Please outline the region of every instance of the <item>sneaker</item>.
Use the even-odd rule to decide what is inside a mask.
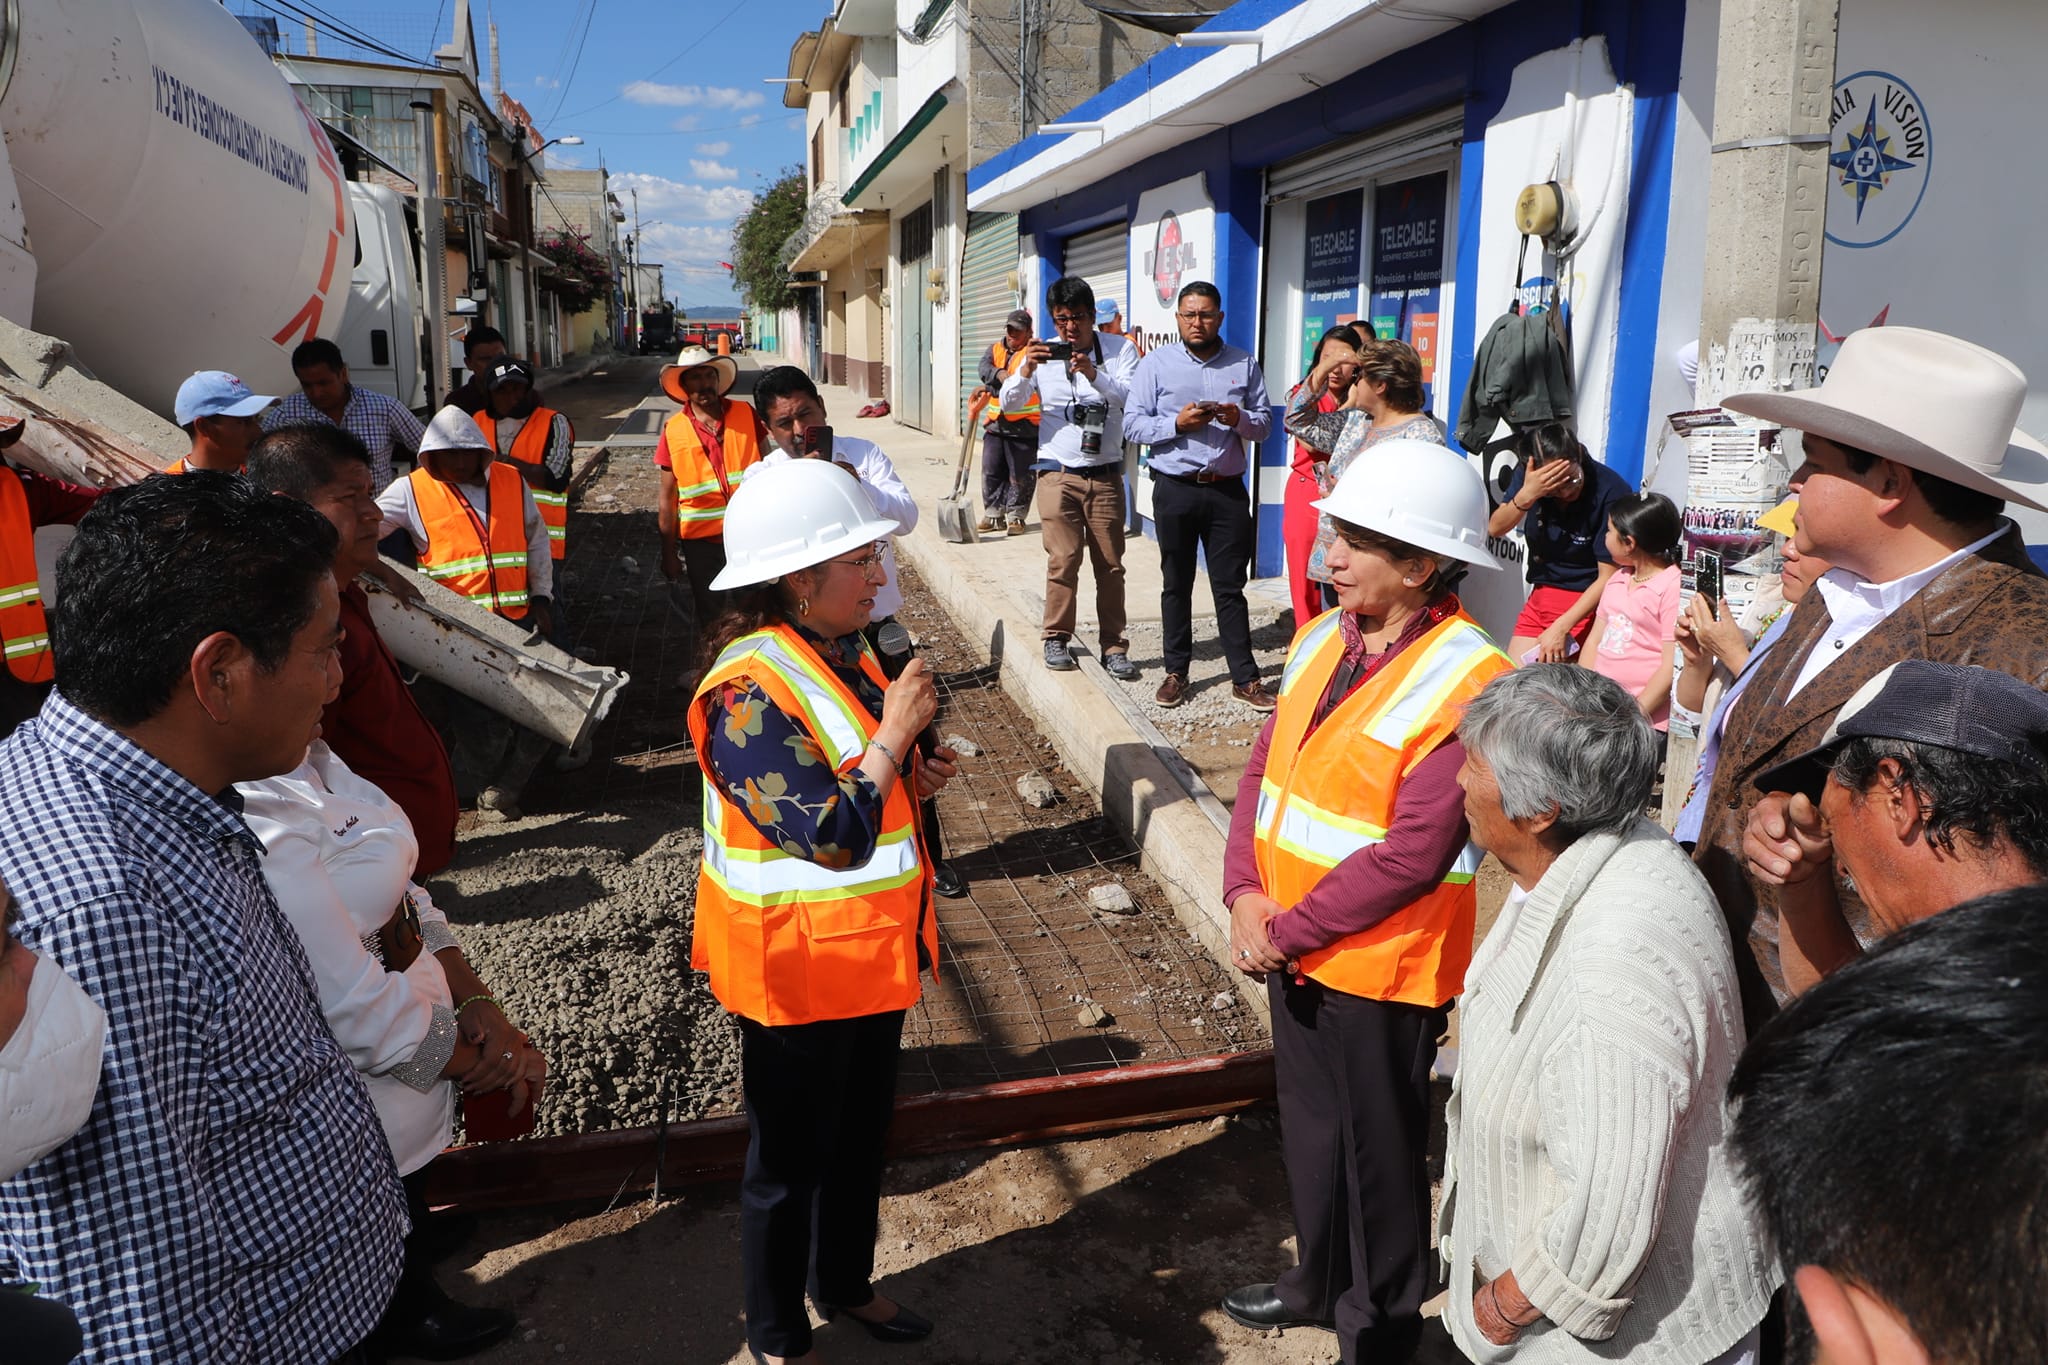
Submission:
[[[1232,686],[1232,696],[1259,712],[1271,712],[1277,708],[1277,698],[1265,689],[1262,680],[1255,679],[1251,683],[1240,686]]]
[[[1111,677],[1124,682],[1136,681],[1140,676],[1140,670],[1130,659],[1126,651],[1119,650],[1103,654],[1101,663],[1104,669]]]
[[[497,822],[515,821],[524,817],[518,805],[518,794],[493,786],[480,791],[476,801],[476,806],[479,816],[486,820]]]
[[[1054,671],[1072,671],[1079,668],[1071,652],[1068,641],[1062,637],[1049,637],[1044,640],[1044,661],[1047,668]]]
[[[1162,707],[1169,708],[1177,707],[1185,701],[1188,688],[1186,676],[1176,672],[1168,672],[1155,693],[1155,702]]]

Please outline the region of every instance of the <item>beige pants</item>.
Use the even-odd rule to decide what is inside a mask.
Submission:
[[[1084,546],[1095,578],[1100,644],[1105,653],[1126,650],[1125,574],[1122,562],[1126,513],[1121,461],[1084,472],[1062,468],[1039,475],[1036,496],[1042,539],[1048,559],[1043,632],[1046,638],[1073,636],[1076,622],[1076,592]]]

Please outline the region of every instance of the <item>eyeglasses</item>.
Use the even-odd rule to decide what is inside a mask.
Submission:
[[[1197,312],[1181,311],[1177,315],[1181,320],[1191,321],[1214,322],[1219,321],[1222,315],[1220,311],[1206,310]]]
[[[1092,321],[1092,317],[1085,317],[1078,315],[1054,313],[1051,317],[1052,322],[1057,326],[1077,325],[1085,321]]]
[[[826,562],[854,567],[864,575],[869,569],[883,564],[883,554],[887,542],[878,540],[872,543],[866,554],[850,559],[843,558],[830,560]]]

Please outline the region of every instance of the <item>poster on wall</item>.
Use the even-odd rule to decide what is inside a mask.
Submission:
[[[1174,314],[1180,288],[1189,282],[1215,278],[1215,212],[1203,175],[1197,174],[1142,193],[1130,231],[1130,298],[1124,311],[1127,330],[1144,334],[1148,348],[1179,339]]]
[[[1434,376],[1443,279],[1449,172],[1439,171],[1375,187],[1367,313],[1374,331],[1381,338],[1402,340],[1415,348],[1422,361],[1426,403]]]
[[[1303,357],[1310,357],[1323,333],[1332,327],[1354,321],[1358,315],[1358,297],[1362,258],[1364,190],[1359,188],[1311,201],[1305,207],[1305,257],[1302,347]]]

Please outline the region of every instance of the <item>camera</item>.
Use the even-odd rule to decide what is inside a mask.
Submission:
[[[1081,431],[1081,450],[1084,455],[1097,455],[1101,453],[1103,437],[1109,410],[1106,404],[1077,403],[1072,406],[1072,421]]]
[[[1073,353],[1073,343],[1065,341],[1056,341],[1047,343],[1049,352],[1048,359],[1063,362],[1071,360]]]

